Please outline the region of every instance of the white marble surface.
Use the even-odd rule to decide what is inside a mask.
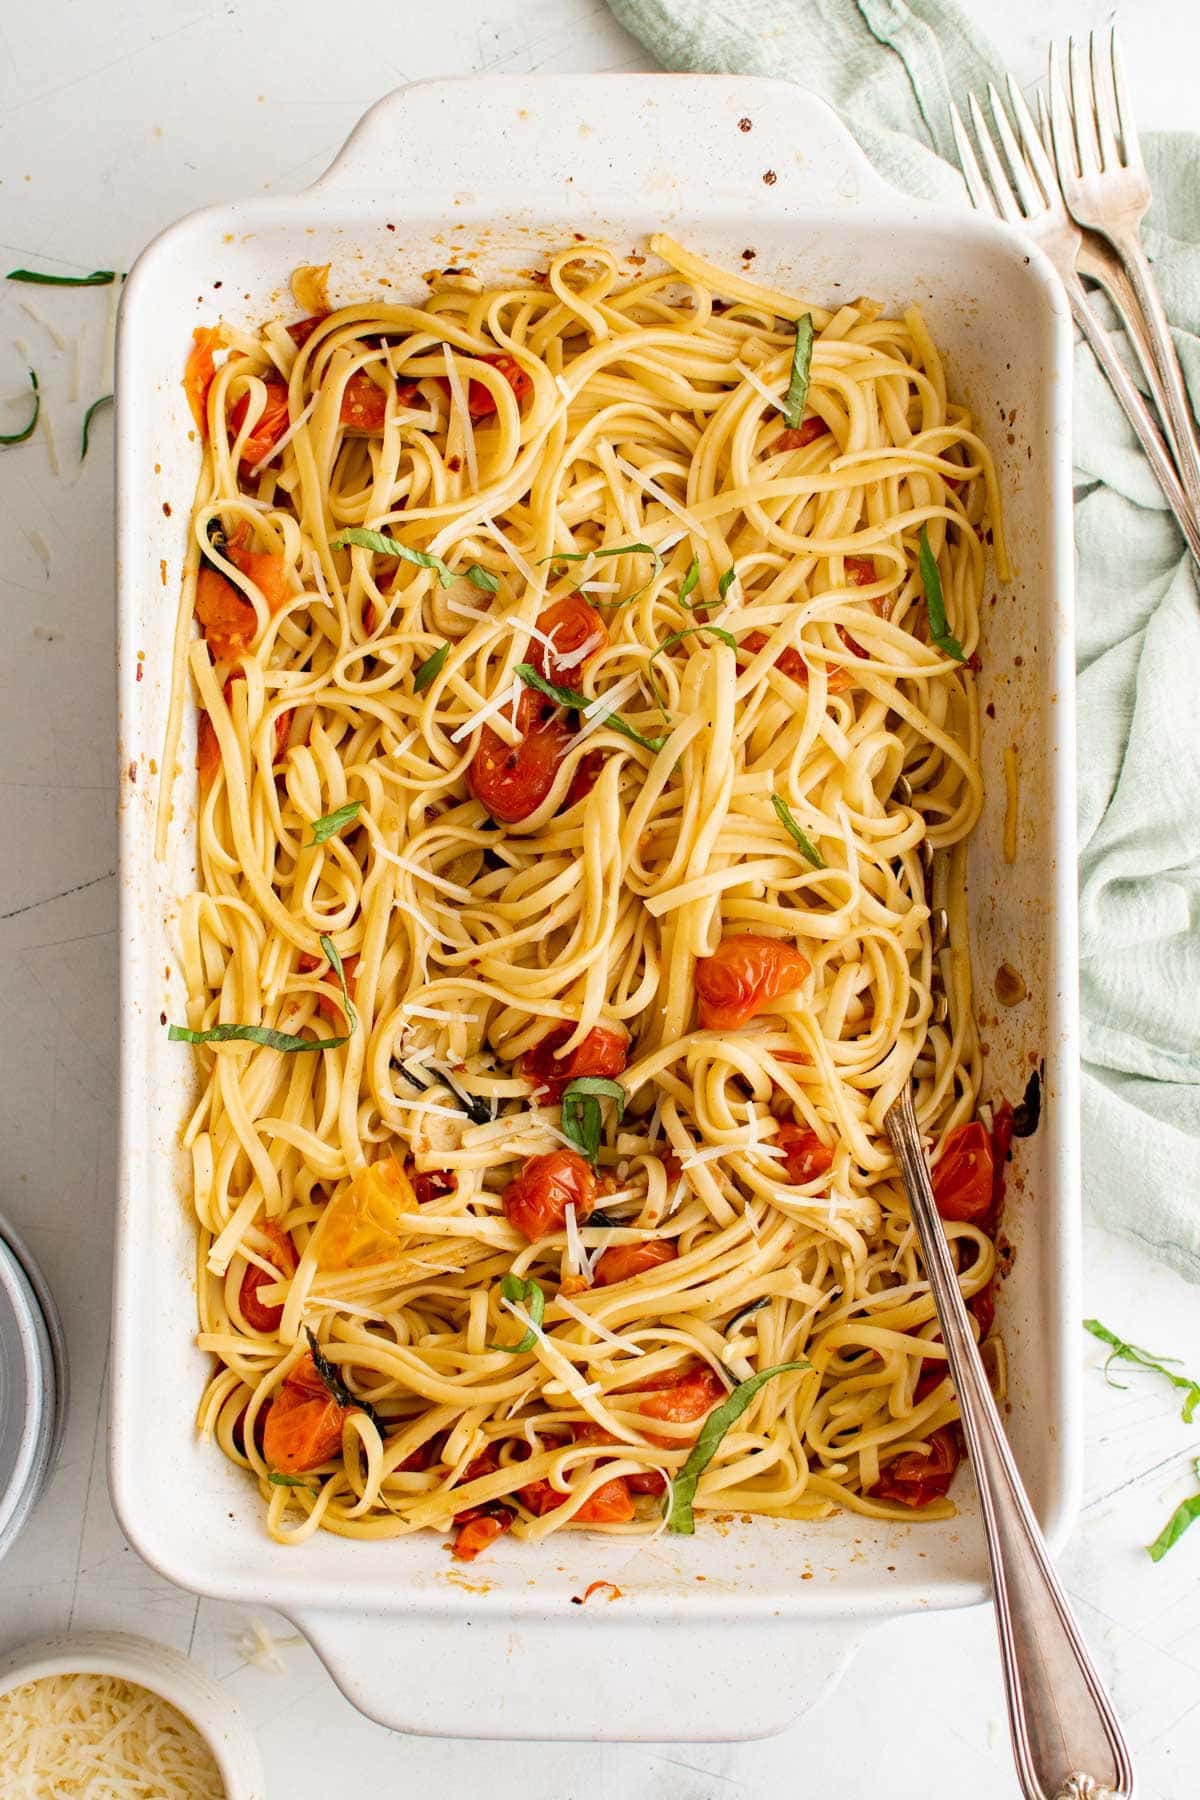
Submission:
[[[970,1795],[992,1800],[1015,1793],[989,1611],[898,1621],[871,1634],[840,1687],[792,1732],[763,1744],[735,1746],[509,1746],[401,1739],[355,1714],[302,1642],[283,1644],[284,1675],[246,1664],[238,1644],[250,1621],[234,1608],[198,1601],[149,1572],[123,1542],[106,1495],[105,1386],[114,1147],[116,1016],[111,420],[99,417],[85,466],[75,456],[82,407],[102,389],[105,293],[0,289],[0,397],[19,393],[28,346],[51,399],[63,470],[53,475],[44,439],[0,455],[0,948],[5,973],[0,1085],[0,1204],[27,1234],[59,1298],[70,1343],[74,1392],[64,1456],[30,1527],[0,1570],[0,1648],[53,1628],[111,1626],[142,1631],[189,1652],[231,1686],[258,1730],[272,1793],[479,1792],[509,1800],[706,1800],[801,1791],[848,1800]],[[407,78],[482,70],[579,71],[649,66],[598,0],[361,0],[345,10],[306,0],[41,0],[4,7],[0,22],[0,256],[13,263],[125,267],[154,232],[194,206],[267,188],[297,190],[320,172],[366,105]],[[1185,1428],[1166,1384],[1135,1376],[1123,1392],[1103,1385],[1096,1348],[1081,1336],[1087,1410],[1086,1505],[1063,1572],[1129,1731],[1144,1800],[1179,1800],[1196,1793],[1200,1746],[1200,1528],[1156,1568],[1141,1550],[1189,1487],[1189,1455],[1200,1453],[1200,1425]],[[1198,1295],[1125,1242],[1088,1230],[1085,1296],[1088,1311],[1200,1371]],[[1134,0],[1121,11],[1134,98],[1144,124],[1199,127],[1200,8],[1194,0]],[[1092,0],[974,0],[973,10],[1026,82],[1038,74],[1046,34],[1104,22],[1112,13]],[[21,302],[70,335],[87,322],[76,400],[70,360]]]

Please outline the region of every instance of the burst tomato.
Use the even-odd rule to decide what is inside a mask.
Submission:
[[[608,641],[608,631],[598,612],[577,594],[571,594],[554,602],[538,615],[537,626],[540,633],[552,639],[555,648],[551,654],[539,640],[530,645],[529,660],[548,681],[576,686],[578,674]],[[567,659],[565,668],[562,659]]]
[[[340,1454],[343,1422],[351,1409],[342,1407],[329,1392],[316,1369],[310,1353],[296,1365],[273,1400],[267,1415],[263,1435],[263,1454],[270,1468],[283,1473],[304,1473]]]
[[[242,1278],[238,1303],[243,1319],[254,1330],[265,1333],[277,1332],[283,1313],[283,1304],[268,1305],[258,1298],[261,1287],[274,1285],[277,1280],[294,1276],[297,1266],[297,1259],[290,1236],[272,1221],[259,1222],[258,1229],[271,1245],[267,1256],[274,1266],[275,1274],[266,1271],[249,1262]]]
[[[587,798],[594,788],[604,764],[604,755],[602,751],[594,750],[584,753],[577,765],[568,789],[565,805],[569,808]]]
[[[573,1515],[573,1522],[582,1524],[593,1523],[626,1523],[634,1517],[634,1508],[628,1484],[624,1478],[617,1477],[602,1484]],[[566,1503],[569,1497],[555,1489],[548,1480],[540,1479],[519,1490],[520,1498],[530,1511],[539,1517]]]
[[[328,313],[318,313],[293,322],[286,327],[288,334],[297,347],[302,347],[313,333],[324,321],[328,317]]]
[[[595,1265],[594,1284],[601,1287],[626,1281],[677,1258],[678,1248],[672,1240],[655,1239],[644,1242],[612,1247],[603,1252]]]
[[[829,426],[817,415],[802,421],[801,426],[786,428],[780,433],[772,447],[774,451],[790,450],[804,447],[824,435],[829,434]]]
[[[572,1080],[585,1076],[613,1078],[626,1068],[630,1037],[623,1027],[600,1023],[589,1031],[581,1044],[563,1058],[555,1054],[576,1029],[570,1022],[564,1021],[555,1026],[518,1060],[518,1073],[534,1082],[537,1099],[550,1103],[559,1101],[565,1088]]]
[[[784,1120],[772,1142],[784,1150],[784,1165],[790,1182],[801,1185],[815,1179],[829,1170],[833,1161],[833,1150],[825,1144],[816,1132]]]
[[[807,960],[793,945],[778,939],[747,933],[724,938],[712,956],[697,962],[696,977],[700,1025],[706,1029],[736,1028],[764,1010],[769,1010],[774,1001],[800,987],[811,969]]]
[[[200,570],[197,578],[194,612],[216,662],[230,662],[252,645],[258,629],[257,616],[254,608],[219,571],[205,565]]]
[[[512,824],[528,819],[544,802],[553,787],[559,764],[572,736],[564,721],[555,714],[546,719],[521,720],[525,734],[518,744],[510,747],[488,724],[481,727],[477,746],[467,771],[467,783],[473,795],[498,822]]]
[[[872,1497],[915,1508],[923,1507],[933,1500],[945,1497],[961,1456],[957,1430],[952,1427],[942,1427],[931,1434],[927,1452],[912,1451],[901,1455],[883,1467]]]
[[[974,1120],[948,1133],[942,1154],[932,1174],[933,1193],[939,1214],[945,1220],[979,1223],[990,1214],[993,1189],[993,1167],[990,1140],[981,1122]]]
[[[508,1221],[531,1242],[565,1227],[567,1205],[574,1205],[576,1222],[582,1224],[593,1209],[596,1191],[596,1176],[584,1158],[572,1150],[563,1148],[529,1159],[518,1176],[507,1185],[502,1197],[502,1205]]]
[[[221,765],[221,751],[215,728],[208,713],[202,712],[199,720],[197,743],[197,766],[201,787],[207,787],[214,778]],[[287,749],[294,708],[276,715],[274,723],[274,747],[273,762],[278,764]],[[237,672],[226,681],[223,691],[226,707],[232,706],[233,682],[245,679],[241,672]]]
[[[861,586],[871,585],[877,579],[874,560],[870,557],[846,556],[844,563],[846,578],[851,584]]]
[[[424,1204],[457,1191],[457,1177],[453,1171],[438,1169],[414,1172],[411,1177],[411,1182],[418,1204]]]
[[[369,434],[382,432],[385,422],[387,398],[385,391],[363,370],[358,370],[348,379],[343,393],[339,415],[340,422],[349,432]]]
[[[532,390],[532,378],[511,356],[504,354],[495,354],[478,359],[495,367],[512,388],[519,406]],[[468,410],[472,420],[478,421],[496,413],[498,409],[496,398],[485,384],[476,380],[471,380],[468,389]]]
[[[207,410],[207,395],[215,374],[213,351],[221,342],[220,328],[200,328],[193,330],[193,346],[188,355],[185,366],[184,386],[189,405],[202,439],[208,439]]]
[[[808,687],[810,676],[809,667],[800,652],[792,646],[787,646],[775,660],[774,666],[784,675],[804,686]],[[827,688],[832,693],[843,691],[851,685],[851,679],[846,671],[839,667],[827,667]],[[757,655],[768,643],[767,635],[759,630],[747,634],[740,642],[739,647],[752,655]]]
[[[573,1436],[576,1443],[599,1446],[620,1446],[622,1441],[592,1420],[573,1425]],[[665,1478],[656,1468],[623,1477],[631,1494],[659,1495],[665,1491]]]
[[[471,1561],[494,1542],[511,1525],[513,1516],[507,1509],[497,1509],[494,1513],[482,1514],[462,1525],[455,1537],[452,1547],[452,1555],[456,1560]]]
[[[282,381],[266,380],[266,400],[251,433],[242,446],[242,468],[248,471],[269,457],[289,426],[288,388]],[[235,441],[245,421],[249,409],[250,395],[245,393],[235,404],[229,416],[230,439]]]
[[[340,999],[323,991],[318,996],[318,1011],[331,1022],[340,1023],[342,1019],[342,1009]],[[357,955],[351,954],[342,959],[342,967],[349,996],[353,1002],[355,991],[355,973],[360,959]],[[302,951],[297,961],[298,970],[303,973],[310,973],[324,966],[325,959]]]
[[[244,541],[230,543],[227,553],[230,561],[261,592],[271,614],[277,613],[292,595],[287,579],[285,559],[279,553],[252,550]]]

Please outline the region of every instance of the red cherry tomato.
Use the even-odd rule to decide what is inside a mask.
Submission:
[[[784,1165],[790,1182],[801,1185],[815,1179],[829,1170],[833,1161],[833,1150],[825,1144],[816,1132],[789,1121],[783,1121],[772,1142],[784,1150]]]
[[[199,719],[197,745],[197,765],[201,787],[207,787],[215,777],[221,763],[220,747],[215,728],[207,712],[202,712]],[[277,715],[274,723],[275,741],[273,762],[278,764],[287,749],[294,708]],[[245,679],[239,670],[226,681],[223,691],[226,707],[232,706],[233,682]]]
[[[618,1477],[602,1484],[573,1515],[574,1523],[625,1523],[633,1519],[635,1510],[625,1478]],[[520,1498],[530,1511],[539,1517],[565,1504],[569,1497],[555,1489],[548,1480],[540,1479],[519,1490]]]
[[[577,804],[588,796],[595,786],[604,764],[604,752],[597,750],[584,752],[577,765],[568,789],[565,805],[568,808]]]
[[[646,1417],[679,1424],[697,1423],[726,1397],[727,1390],[721,1380],[707,1364],[699,1364],[680,1375],[663,1377],[635,1392],[645,1395],[640,1399],[639,1410]],[[657,1446],[676,1449],[680,1448],[681,1439],[655,1436],[646,1431],[647,1441]]]
[[[341,1453],[343,1422],[351,1409],[342,1407],[329,1392],[316,1369],[310,1353],[290,1373],[268,1409],[263,1435],[263,1456],[272,1469],[285,1473],[306,1473]]]
[[[185,366],[184,388],[193,416],[202,439],[207,439],[207,395],[215,375],[213,351],[221,342],[220,328],[198,327],[193,332],[193,346],[188,355]]]
[[[457,1191],[457,1176],[453,1171],[436,1169],[411,1174],[410,1179],[418,1204],[423,1204]]]
[[[456,1560],[473,1561],[482,1551],[488,1547],[511,1525],[513,1516],[506,1508],[491,1514],[482,1515],[467,1522],[458,1531],[452,1544],[452,1555]]]
[[[573,1425],[573,1436],[576,1443],[591,1445],[619,1445],[621,1440],[591,1420]],[[654,1469],[623,1477],[631,1494],[662,1494],[665,1490],[665,1478],[659,1471]]]
[[[785,428],[776,439],[772,449],[776,451],[790,450],[804,447],[821,436],[829,434],[829,427],[822,418],[816,416],[803,420],[799,427]]]
[[[273,1222],[263,1220],[257,1228],[270,1242],[269,1260],[274,1264],[275,1274],[268,1273],[253,1263],[248,1264],[241,1282],[238,1305],[243,1319],[254,1330],[271,1335],[278,1330],[284,1309],[282,1304],[267,1305],[258,1298],[261,1287],[274,1285],[278,1278],[294,1276],[297,1266],[297,1259],[290,1236]]]
[[[519,406],[532,390],[532,378],[512,357],[505,354],[495,354],[479,359],[495,367],[511,387]],[[498,409],[494,395],[482,382],[471,380],[468,389],[468,410],[472,420],[477,421],[496,413]]]
[[[266,401],[250,435],[242,447],[242,468],[248,471],[270,456],[276,445],[289,427],[288,387],[282,381],[266,380]],[[249,409],[250,397],[247,392],[236,402],[229,416],[230,441],[234,441],[240,432]]]
[[[298,348],[303,346],[315,330],[328,317],[328,313],[319,313],[293,322],[286,327],[288,334]]]
[[[572,737],[564,721],[557,715],[528,722],[523,709],[518,721],[526,733],[518,745],[508,746],[488,724],[481,727],[477,746],[467,771],[467,783],[473,795],[498,822],[513,824],[529,818],[544,802],[554,784],[560,762]]]
[[[518,1060],[518,1073],[534,1082],[536,1098],[547,1103],[558,1102],[567,1084],[580,1077],[589,1076],[611,1078],[620,1074],[626,1067],[630,1037],[623,1027],[600,1023],[591,1029],[582,1042],[565,1058],[554,1053],[573,1033],[575,1027],[565,1020],[555,1026]]]
[[[845,572],[847,580],[854,585],[864,586],[873,584],[877,580],[874,559],[870,557],[847,556],[844,561]]]
[[[643,1242],[613,1247],[603,1252],[595,1265],[594,1284],[601,1287],[621,1283],[677,1258],[678,1251],[674,1241],[658,1239]]]
[[[507,1185],[502,1197],[503,1208],[508,1221],[531,1242],[565,1227],[567,1205],[574,1205],[576,1222],[582,1224],[594,1208],[597,1178],[588,1163],[574,1151],[563,1148],[529,1159],[518,1176]]]
[[[774,666],[784,675],[805,687],[809,686],[810,670],[801,653],[793,646],[787,646],[775,660]],[[842,667],[827,666],[827,689],[832,693],[843,691],[851,685],[851,677]],[[768,639],[766,633],[754,631],[747,634],[740,642],[739,648],[755,656],[766,646]]]
[[[530,645],[529,660],[546,679],[569,686],[578,686],[578,676],[592,658],[608,643],[608,631],[598,612],[577,594],[571,594],[554,602],[539,614],[537,624],[538,631],[553,640],[556,649],[551,654],[538,639]],[[564,669],[559,659],[572,657],[589,645],[587,654],[579,661],[572,661]]]
[[[382,432],[385,422],[387,397],[385,391],[363,370],[357,370],[347,381],[342,398],[339,416],[340,423],[350,432],[369,434]]]
[[[948,1133],[942,1154],[932,1174],[933,1195],[942,1219],[979,1224],[990,1214],[993,1188],[993,1167],[990,1140],[981,1122],[975,1120]]]
[[[949,1488],[961,1456],[957,1430],[953,1427],[944,1427],[932,1432],[927,1452],[912,1451],[901,1455],[885,1466],[873,1491],[873,1497],[914,1508],[923,1507],[933,1500],[944,1497]]]
[[[198,573],[193,610],[216,662],[231,662],[251,646],[258,629],[257,618],[254,608],[219,571],[204,565]]]
[[[764,1010],[768,1010],[776,999],[799,988],[811,970],[809,962],[793,945],[781,940],[748,933],[724,938],[712,956],[697,962],[696,977],[700,1026],[706,1029],[736,1028]]]

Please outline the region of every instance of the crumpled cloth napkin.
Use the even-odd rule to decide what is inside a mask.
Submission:
[[[1078,584],[1078,711],[1084,1189],[1092,1217],[1131,1236],[1190,1280],[1200,1279],[1200,592],[1183,541],[1124,416],[1086,346],[1076,344],[1074,434]],[[609,0],[614,14],[667,69],[787,76],[834,104],[869,157],[892,184],[928,198],[966,205],[948,122],[949,101],[1001,78],[1001,64],[988,43],[949,0]],[[1144,230],[1195,408],[1200,391],[1200,137],[1187,133],[1147,133],[1141,141],[1155,196]]]

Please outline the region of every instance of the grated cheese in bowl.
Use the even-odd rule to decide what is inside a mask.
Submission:
[[[49,1674],[0,1694],[0,1791],[7,1800],[84,1800],[91,1795],[110,1800],[227,1800],[227,1791],[216,1761],[200,1732],[171,1704],[151,1690],[118,1676],[96,1673]]]

